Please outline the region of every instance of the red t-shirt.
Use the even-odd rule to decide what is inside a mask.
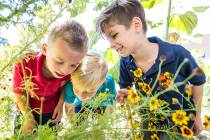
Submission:
[[[22,94],[29,93],[29,101],[31,109],[35,109],[39,112],[40,112],[41,102],[41,97],[44,97],[42,112],[43,114],[48,113],[52,113],[54,110],[58,102],[60,95],[61,88],[63,87],[66,82],[70,79],[70,75],[63,77],[65,78],[57,79],[47,79],[42,73],[42,69],[43,61],[45,57],[42,53],[38,53],[36,54],[27,54],[25,58],[19,63],[15,65],[14,71],[13,84],[13,89],[14,93],[18,94]],[[29,88],[29,91],[24,90]],[[31,85],[31,87],[30,87],[26,85]],[[23,89],[25,88],[23,87],[29,87],[27,88]],[[32,113],[38,113],[36,112],[32,111],[34,112]]]

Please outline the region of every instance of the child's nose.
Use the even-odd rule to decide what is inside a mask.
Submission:
[[[61,69],[63,70],[61,71],[63,75],[67,75],[72,73],[70,72],[74,71],[69,68],[69,67],[65,67]]]

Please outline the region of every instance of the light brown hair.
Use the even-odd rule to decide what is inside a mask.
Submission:
[[[59,24],[58,23],[53,26],[52,27],[49,32],[48,37],[48,44],[53,42],[54,41],[58,38],[60,38],[67,42],[69,45],[71,47],[76,50],[87,50],[88,46],[88,37],[86,32],[84,28],[81,24],[77,22],[72,20],[71,21],[67,20],[69,21],[61,22],[63,23]]]

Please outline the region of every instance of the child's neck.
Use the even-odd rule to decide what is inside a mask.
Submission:
[[[54,78],[52,74],[48,69],[47,67],[46,58],[44,58],[42,66],[42,74],[45,78],[50,79],[54,79]]]
[[[131,55],[134,57],[135,62],[138,67],[142,68],[143,71],[146,72],[150,69],[155,62],[158,56],[158,53],[159,49],[158,44],[154,43],[152,43],[146,40],[147,41],[145,41],[139,45],[141,46],[137,48],[139,49],[136,49],[134,54]]]

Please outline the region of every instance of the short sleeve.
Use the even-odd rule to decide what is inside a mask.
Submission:
[[[71,104],[69,103],[74,103],[74,101],[76,97],[74,93],[72,84],[73,83],[69,82],[65,85],[65,102]]]
[[[109,104],[113,104],[115,101],[115,100],[117,93],[116,89],[115,84],[114,78],[111,76],[108,77],[109,81],[108,79],[107,89],[109,90],[109,93],[113,96],[111,97],[109,102],[111,103]]]
[[[181,69],[180,73],[185,77],[187,77],[191,75],[196,68],[199,68],[200,69],[198,65],[193,57],[190,53],[188,50],[185,56],[185,59],[188,59],[188,62],[185,63]],[[206,82],[206,78],[204,72],[202,71],[200,71],[198,75],[193,76],[189,81],[191,84],[196,85],[201,85],[205,83]]]

